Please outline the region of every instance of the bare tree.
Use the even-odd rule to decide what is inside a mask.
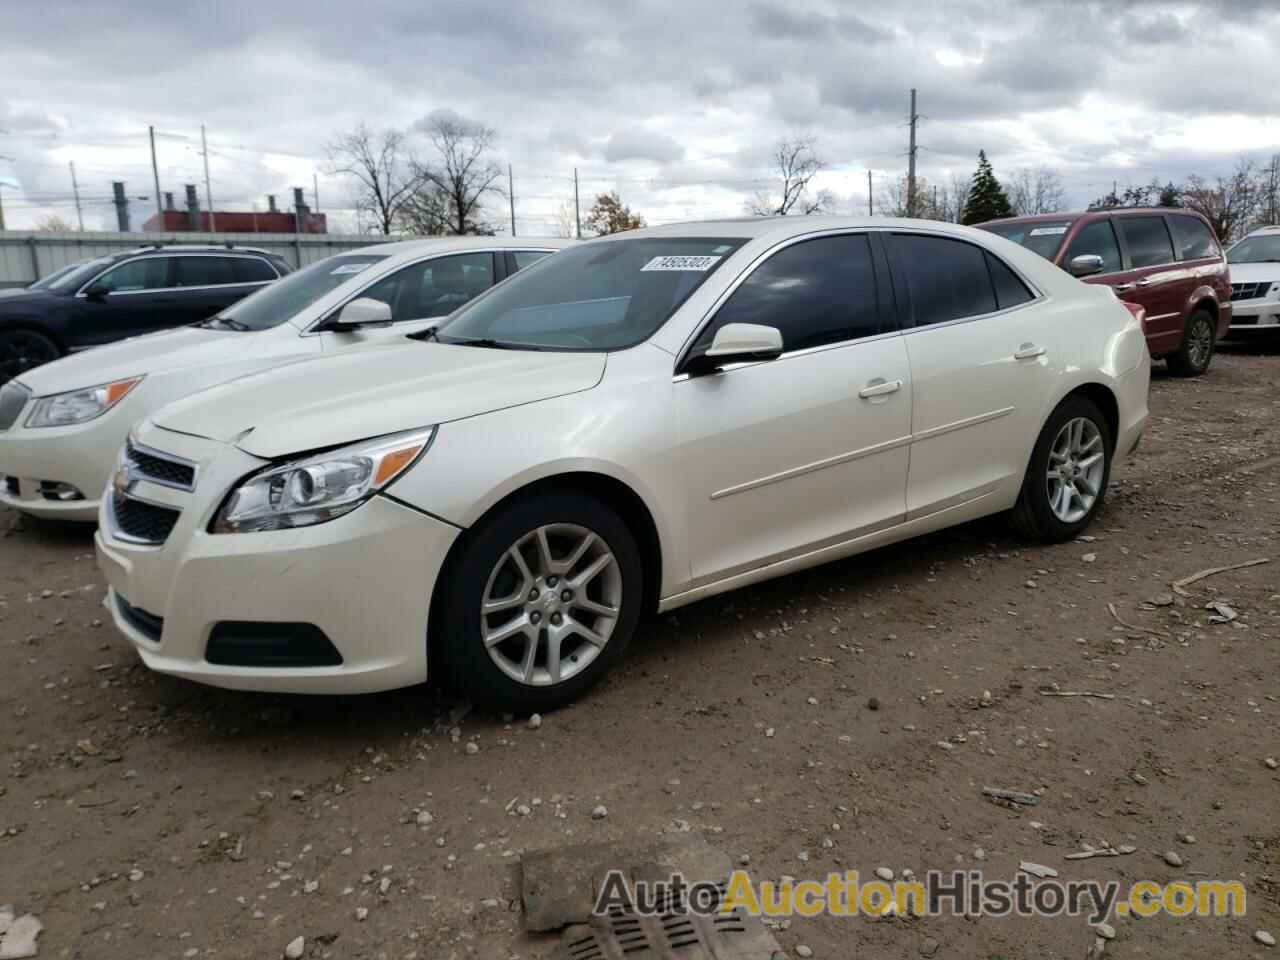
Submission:
[[[494,230],[482,217],[482,204],[488,195],[504,196],[500,185],[501,169],[489,155],[496,137],[495,131],[481,124],[475,123],[448,111],[438,111],[425,118],[417,127],[427,135],[435,154],[430,162],[411,164],[422,189],[438,194],[429,201],[429,205],[444,204],[443,233],[458,235],[492,235]]]
[[[44,232],[70,232],[76,229],[69,221],[62,217],[57,215],[48,215],[38,219],[34,225],[34,230]]]
[[[748,213],[758,216],[787,215],[796,212],[807,215],[827,212],[834,206],[835,198],[827,189],[811,193],[809,189],[811,181],[826,166],[815,152],[815,140],[808,136],[792,136],[778,141],[772,159],[773,171],[781,179],[780,196],[766,191],[759,192],[747,205]]]
[[[572,238],[576,237],[577,217],[573,200],[567,198],[561,200],[556,210],[552,215],[554,223],[553,229],[555,230],[554,236],[562,238]]]
[[[1065,207],[1065,191],[1060,173],[1049,167],[1022,168],[1013,172],[1008,182],[1008,192],[1015,215],[1027,216],[1059,212]]]
[[[1260,223],[1271,225],[1280,223],[1280,153],[1274,154],[1266,165],[1260,169],[1257,179],[1257,218]]]
[[[918,218],[958,223],[967,199],[968,184],[966,179],[953,174],[950,183],[936,184],[918,175],[916,185],[916,214]],[[877,213],[884,216],[909,217],[907,202],[907,176],[901,175],[887,184],[880,192],[875,207]]]
[[[1233,173],[1225,177],[1218,176],[1212,184],[1197,175],[1191,175],[1181,189],[1181,204],[1203,215],[1210,223],[1222,242],[1229,243],[1245,232],[1253,223],[1258,213],[1261,196],[1256,169],[1252,162],[1241,159]]]
[[[404,133],[390,128],[377,134],[362,122],[354,129],[338,136],[326,146],[328,161],[324,171],[331,175],[342,175],[354,180],[353,201],[358,213],[368,213],[375,221],[377,230],[386,235],[391,233],[403,206],[418,186]]]

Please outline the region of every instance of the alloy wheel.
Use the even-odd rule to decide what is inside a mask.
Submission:
[[[1188,334],[1187,354],[1192,366],[1198,370],[1207,366],[1210,358],[1213,344],[1214,330],[1210,323],[1204,318],[1200,318],[1192,326]]]
[[[10,332],[0,340],[0,383],[5,382],[32,368],[57,359],[57,353],[44,338],[20,330]]]
[[[494,664],[513,680],[524,685],[544,687],[567,681],[590,665],[606,647],[618,621],[623,593],[621,569],[606,541],[593,531],[575,524],[557,523],[540,526],[512,544],[494,566],[483,593],[480,623],[484,646]]]
[[[1050,448],[1046,482],[1046,490],[1050,507],[1057,518],[1066,524],[1075,524],[1090,513],[1100,494],[1106,466],[1105,449],[1101,432],[1094,422],[1084,417],[1077,417],[1067,422],[1058,433]]]

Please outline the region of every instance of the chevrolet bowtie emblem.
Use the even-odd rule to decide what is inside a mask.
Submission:
[[[112,477],[112,487],[115,492],[120,495],[125,495],[132,489],[135,479],[129,464],[122,464]]]

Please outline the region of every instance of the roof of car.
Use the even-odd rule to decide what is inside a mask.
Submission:
[[[719,220],[675,223],[645,228],[595,239],[588,242],[598,242],[634,236],[661,237],[713,237],[752,239],[767,237],[780,239],[828,230],[875,229],[926,230],[968,236],[973,228],[943,221],[883,217],[804,215],[731,218]]]
[[[1200,215],[1193,210],[1177,207],[1109,207],[1099,209],[1079,211],[1064,211],[1053,213],[1002,218],[984,222],[981,226],[989,226],[995,224],[1073,220],[1082,217],[1097,217],[1119,215],[1123,216],[1144,214],[1148,215],[1181,214],[1199,217]]]
[[[524,250],[531,249],[562,249],[577,241],[561,238],[523,237],[462,237],[452,236],[409,239],[382,243],[372,243],[367,247],[346,251],[344,253],[379,253],[391,256],[408,253],[419,254],[439,251],[446,252],[457,250],[478,249]]]

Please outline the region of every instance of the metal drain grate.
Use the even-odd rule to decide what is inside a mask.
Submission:
[[[642,915],[627,911],[592,918],[589,927],[579,926],[566,933],[557,960],[716,960],[767,960],[780,948],[758,919],[747,915],[740,908],[728,913],[715,912],[709,915],[689,913],[684,902],[667,902],[657,905],[659,913]],[[726,887],[723,882],[718,885],[722,896]]]

